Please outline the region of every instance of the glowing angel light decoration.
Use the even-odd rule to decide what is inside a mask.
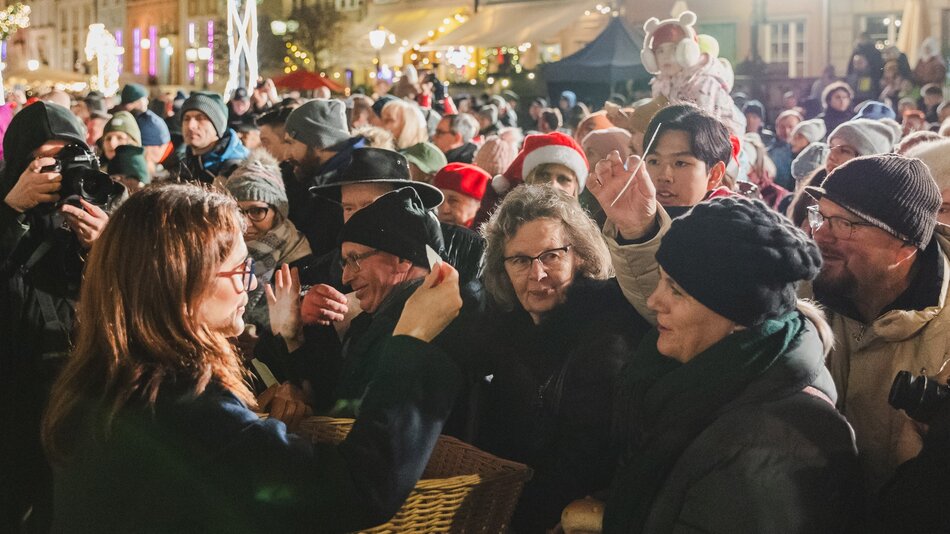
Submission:
[[[239,87],[253,88],[257,81],[259,70],[257,52],[258,39],[257,2],[253,0],[227,0],[228,14],[229,73],[224,95],[229,98],[233,91]],[[240,67],[243,55],[246,67],[246,79],[243,79]]]
[[[92,88],[100,91],[107,97],[115,95],[119,88],[119,51],[115,37],[105,29],[104,24],[98,23],[89,26],[85,47],[86,60],[90,62],[93,58],[97,59],[97,72],[93,79]]]

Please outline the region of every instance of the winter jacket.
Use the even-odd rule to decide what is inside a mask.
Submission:
[[[719,59],[704,55],[696,66],[684,69],[674,76],[658,75],[651,81],[653,97],[666,96],[671,104],[692,103],[719,119],[729,128],[730,132],[740,138],[745,134],[746,121],[744,116],[735,104],[730,95],[734,79],[734,74],[730,66]]]
[[[777,138],[768,149],[768,155],[775,165],[776,169],[776,174],[774,178],[775,183],[788,191],[794,190],[795,186],[795,181],[791,173],[791,164],[794,157],[790,144]]]
[[[946,305],[950,274],[950,228],[938,224],[933,243],[928,248],[930,260],[936,264],[924,272],[931,273],[929,284],[924,281],[916,285],[929,294],[919,297],[933,303],[922,309],[890,309],[868,325],[843,313],[831,303],[819,302],[828,306],[828,318],[834,334],[836,344],[827,361],[838,392],[838,407],[854,427],[868,491],[877,491],[897,467],[898,434],[906,416],[890,407],[886,400],[897,371],[906,370],[916,373],[924,367],[933,375],[950,356],[950,313]],[[661,207],[657,212],[660,230],[656,236],[642,244],[618,245],[616,229],[609,220],[604,230],[619,283],[629,301],[648,320],[655,323],[655,316],[646,306],[646,300],[658,283],[658,269],[654,256],[663,235],[670,226],[669,217]],[[812,296],[811,285],[803,284],[799,294],[804,298]],[[928,261],[926,252],[920,261]]]
[[[577,277],[568,291],[566,301],[547,314],[539,325],[535,325],[527,312],[520,308],[512,312],[493,314],[481,349],[487,358],[486,380],[480,386],[479,422],[475,441],[478,446],[496,455],[528,464],[534,471],[533,479],[526,484],[512,523],[515,531],[528,533],[543,532],[559,522],[561,510],[572,501],[609,487],[619,450],[611,445],[611,419],[614,383],[622,367],[648,328],[646,323],[624,299],[615,280],[593,280]]]
[[[474,143],[468,142],[456,148],[452,149],[445,153],[448,164],[455,162],[461,163],[472,164],[475,153],[478,148]]]
[[[801,336],[799,344],[793,347],[768,370],[749,385],[740,396],[718,410],[713,421],[690,444],[678,459],[655,498],[643,532],[651,534],[690,532],[719,533],[838,533],[852,531],[862,509],[861,475],[851,427],[834,408],[835,389],[828,372],[822,365],[823,348],[814,327],[810,325]]]
[[[180,179],[208,184],[214,183],[215,179],[220,176],[227,177],[249,155],[249,151],[242,143],[235,130],[230,129],[218,140],[211,151],[202,155],[196,155],[190,146],[186,148],[184,160],[180,163],[178,172]]]
[[[853,119],[854,113],[848,109],[844,111],[839,111],[829,107],[816,117],[824,121],[826,128],[827,135],[829,135],[840,125]]]
[[[421,475],[452,403],[460,380],[459,368],[436,347],[407,336],[395,336],[386,343],[375,383],[364,399],[362,413],[348,437],[338,445],[313,445],[309,438],[288,433],[283,422],[261,418],[225,389],[213,384],[196,397],[188,387],[160,393],[154,410],[140,402],[133,402],[119,411],[107,440],[96,440],[88,426],[77,439],[73,454],[56,472],[56,506],[53,532],[350,532],[385,522],[397,511]]]

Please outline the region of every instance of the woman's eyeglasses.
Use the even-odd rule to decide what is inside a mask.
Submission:
[[[247,291],[251,291],[256,285],[256,277],[253,270],[254,264],[254,259],[249,257],[245,261],[242,269],[232,271],[216,273],[218,277],[228,277],[232,279],[240,274],[241,277],[241,286],[238,288]]]
[[[261,207],[255,206],[256,207],[243,208],[239,208],[242,214],[246,216],[249,219],[254,222],[259,222],[263,221],[266,217],[271,208],[268,206]]]
[[[539,262],[545,271],[559,269],[562,265],[567,255],[572,247],[572,245],[566,245],[562,247],[546,250],[535,256],[517,255],[505,257],[504,261],[511,271],[517,274],[524,274],[529,270],[535,261]]]

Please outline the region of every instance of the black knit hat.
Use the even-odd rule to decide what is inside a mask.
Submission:
[[[132,145],[122,145],[117,147],[113,159],[109,160],[107,169],[109,175],[117,175],[135,179],[144,184],[151,184],[151,178],[144,155],[144,148]]]
[[[394,96],[386,94],[381,96],[373,103],[372,108],[373,112],[379,117],[381,118],[382,110],[388,103],[399,99]]]
[[[414,189],[409,186],[388,193],[378,198],[375,202],[353,214],[345,224],[341,233],[340,242],[352,242],[380,250],[410,261],[420,267],[429,268],[426,244],[441,255],[445,246],[439,222],[425,207]]]
[[[403,155],[392,150],[370,147],[355,149],[352,154],[352,161],[343,171],[338,180],[327,184],[311,187],[310,191],[315,194],[325,195],[338,191],[342,186],[360,183],[377,183],[394,185],[394,189],[401,187],[409,187],[415,189],[423,204],[428,209],[435,208],[441,204],[444,199],[443,193],[437,188],[427,183],[411,181],[407,158]]]
[[[894,154],[881,154],[852,159],[833,170],[819,187],[805,187],[816,198],[825,198],[850,211],[881,229],[922,249],[926,248],[932,237],[941,201],[941,195],[926,165],[918,159]]]
[[[734,196],[714,199],[700,203],[685,215],[673,221],[656,254],[657,262],[676,283],[695,299],[718,314],[744,326],[752,326],[795,310],[799,281],[814,279],[820,270],[821,256],[816,244],[789,221],[760,201]]]

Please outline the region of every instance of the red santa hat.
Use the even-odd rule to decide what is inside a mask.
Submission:
[[[543,164],[558,164],[563,165],[573,171],[577,179],[579,187],[578,192],[584,189],[589,172],[589,163],[583,150],[573,138],[560,132],[530,135],[526,137],[522,149],[508,168],[503,174],[493,177],[492,186],[497,193],[502,193],[522,183],[532,170]]]
[[[483,197],[488,183],[491,178],[489,173],[474,165],[462,163],[450,163],[437,172],[433,181],[433,185],[441,190],[451,190],[475,199],[481,201]]]

